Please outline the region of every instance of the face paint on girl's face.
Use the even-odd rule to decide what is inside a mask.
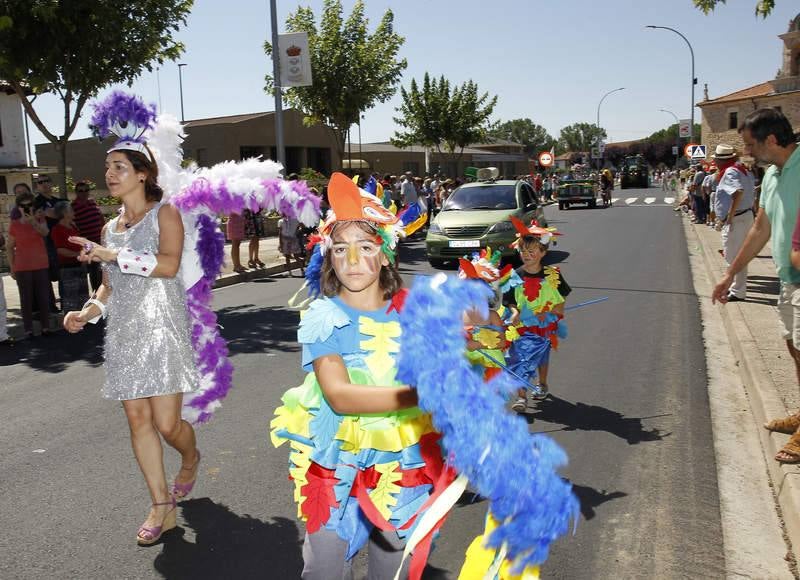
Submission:
[[[388,264],[388,260],[382,251],[379,238],[370,235],[355,224],[345,224],[335,229],[333,243],[331,248],[332,264],[337,277],[344,287],[353,292],[359,292],[379,281],[381,267]]]

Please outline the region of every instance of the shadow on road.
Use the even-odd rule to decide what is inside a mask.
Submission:
[[[548,250],[541,262],[544,265],[551,265],[561,263],[566,261],[570,255],[570,252],[566,251],[556,250]]]
[[[283,352],[295,352],[299,350],[297,342],[297,329],[299,322],[299,315],[297,311],[281,307],[257,307],[251,304],[220,309],[217,313],[219,324],[223,327],[222,334],[227,341],[231,355],[242,353],[259,353],[273,349],[279,349]]]
[[[302,569],[302,556],[300,535],[296,523],[285,518],[276,518],[270,522],[264,522],[246,515],[239,515],[232,512],[225,506],[205,498],[181,502],[180,507],[185,522],[196,534],[195,544],[184,540],[185,531],[179,528],[164,535],[162,552],[155,558],[154,569],[166,579],[270,578],[298,578]]]
[[[412,273],[417,273],[408,267],[427,263],[427,256],[424,241],[424,234],[415,233],[413,238],[398,244],[397,258],[398,268],[399,272]]]
[[[77,334],[69,334],[64,331],[59,331],[47,337],[40,337],[19,341],[14,346],[0,347],[0,367],[9,366],[21,363],[35,370],[50,373],[62,372],[76,361],[83,361],[92,366],[100,366],[103,362],[103,332],[102,323],[95,326],[87,326],[83,331]]]
[[[563,430],[568,431],[578,430],[591,431],[604,431],[623,439],[630,445],[651,441],[658,441],[669,435],[655,428],[647,429],[643,427],[642,420],[646,418],[626,417],[620,413],[600,406],[583,404],[579,402],[574,403],[555,397],[551,396],[546,399],[538,402],[536,411],[527,417],[529,423],[535,420],[539,420],[564,425]]]
[[[778,296],[780,292],[780,283],[778,277],[752,275],[747,278],[749,290],[773,296]]]
[[[572,488],[580,503],[581,514],[585,520],[592,520],[596,515],[595,508],[607,502],[627,496],[628,494],[620,491],[610,492],[603,490],[597,490],[593,488],[572,483]]]

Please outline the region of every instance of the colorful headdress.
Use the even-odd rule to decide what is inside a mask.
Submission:
[[[131,150],[146,154],[145,141],[145,133],[154,128],[156,117],[156,109],[154,103],[148,106],[137,96],[119,91],[114,91],[105,100],[94,105],[94,113],[90,123],[90,127],[95,135],[102,140],[112,134],[116,135],[119,139],[106,153],[118,150]]]
[[[328,184],[328,199],[331,207],[324,222],[319,226],[319,234],[310,237],[307,248],[312,251],[305,275],[306,280],[302,288],[308,288],[309,298],[296,306],[295,301],[302,287],[289,302],[290,306],[302,307],[321,293],[321,286],[320,282],[322,263],[325,252],[332,244],[331,233],[335,224],[341,222],[362,222],[372,225],[382,241],[382,251],[392,264],[395,260],[395,251],[399,238],[404,235],[403,227],[398,218],[382,205],[381,200],[367,191],[358,187],[354,181],[342,173],[334,172]]]
[[[509,264],[501,271],[499,267],[501,260],[501,251],[492,252],[491,248],[487,247],[479,252],[475,252],[471,255],[465,256],[459,259],[459,266],[458,277],[464,279],[474,279],[481,280],[489,284],[492,284],[500,279],[505,271],[514,267]]]
[[[241,214],[245,209],[277,211],[296,218],[307,226],[318,224],[320,198],[309,191],[304,181],[287,181],[282,178],[280,163],[254,158],[236,162],[222,162],[208,168],[199,168],[193,163],[183,168],[183,127],[173,115],[161,114],[156,118],[155,105],[146,106],[137,96],[116,91],[97,104],[91,122],[92,131],[102,139],[114,134],[121,139],[108,151],[131,150],[147,154],[146,143],[158,168],[158,182],[164,193],[163,201],[179,209],[184,225],[184,244],[179,273],[186,289],[187,309],[191,325],[191,338],[200,379],[199,388],[183,398],[182,417],[192,423],[201,423],[209,420],[231,387],[233,370],[225,340],[220,334],[216,315],[211,306],[213,285],[221,271],[224,258],[224,237],[219,228],[219,215]]]
[[[562,235],[554,228],[551,227],[545,228],[539,226],[537,220],[532,220],[530,226],[526,226],[522,221],[512,215],[510,219],[517,232],[516,236],[517,238],[510,246],[515,248],[518,247],[519,243],[522,238],[532,236],[537,238],[543,244],[548,245],[553,237]]]

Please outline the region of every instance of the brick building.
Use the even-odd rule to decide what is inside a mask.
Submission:
[[[745,117],[756,109],[771,107],[778,108],[786,115],[796,132],[800,132],[800,13],[790,22],[787,32],[779,36],[783,44],[783,56],[782,67],[775,79],[736,91],[710,100],[706,86],[704,100],[696,105],[702,110],[701,143],[707,146],[709,156],[720,142],[731,145],[741,152],[744,147],[738,129]]]
[[[329,129],[321,125],[307,126],[303,123],[303,113],[294,109],[284,110],[284,130],[287,172],[298,172],[303,168],[309,167],[327,175],[336,170],[349,167],[351,158],[353,169],[398,174],[409,170],[421,176],[425,173],[426,148],[415,146],[400,149],[387,142],[360,144],[354,141],[345,149],[343,159],[339,159],[334,138]],[[185,121],[184,125],[187,136],[183,144],[184,157],[192,159],[204,168],[224,161],[235,161],[260,155],[272,159],[276,159],[274,111]],[[461,176],[467,166],[483,167],[496,165],[505,176],[529,172],[529,162],[522,145],[507,140],[496,140],[465,148],[460,157],[442,160],[435,152],[429,156],[431,172],[441,171],[451,176]],[[100,194],[104,191],[104,154],[115,138],[109,138],[104,144],[93,138],[70,140],[67,152],[67,162],[74,180],[88,178],[96,184]],[[50,143],[36,144],[37,159],[42,163],[55,164],[57,160],[54,146]]]

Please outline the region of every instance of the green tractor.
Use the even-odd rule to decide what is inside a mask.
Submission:
[[[620,173],[620,185],[621,189],[636,188],[649,188],[649,169],[647,163],[642,155],[634,155],[625,157],[622,163],[622,167]]]

